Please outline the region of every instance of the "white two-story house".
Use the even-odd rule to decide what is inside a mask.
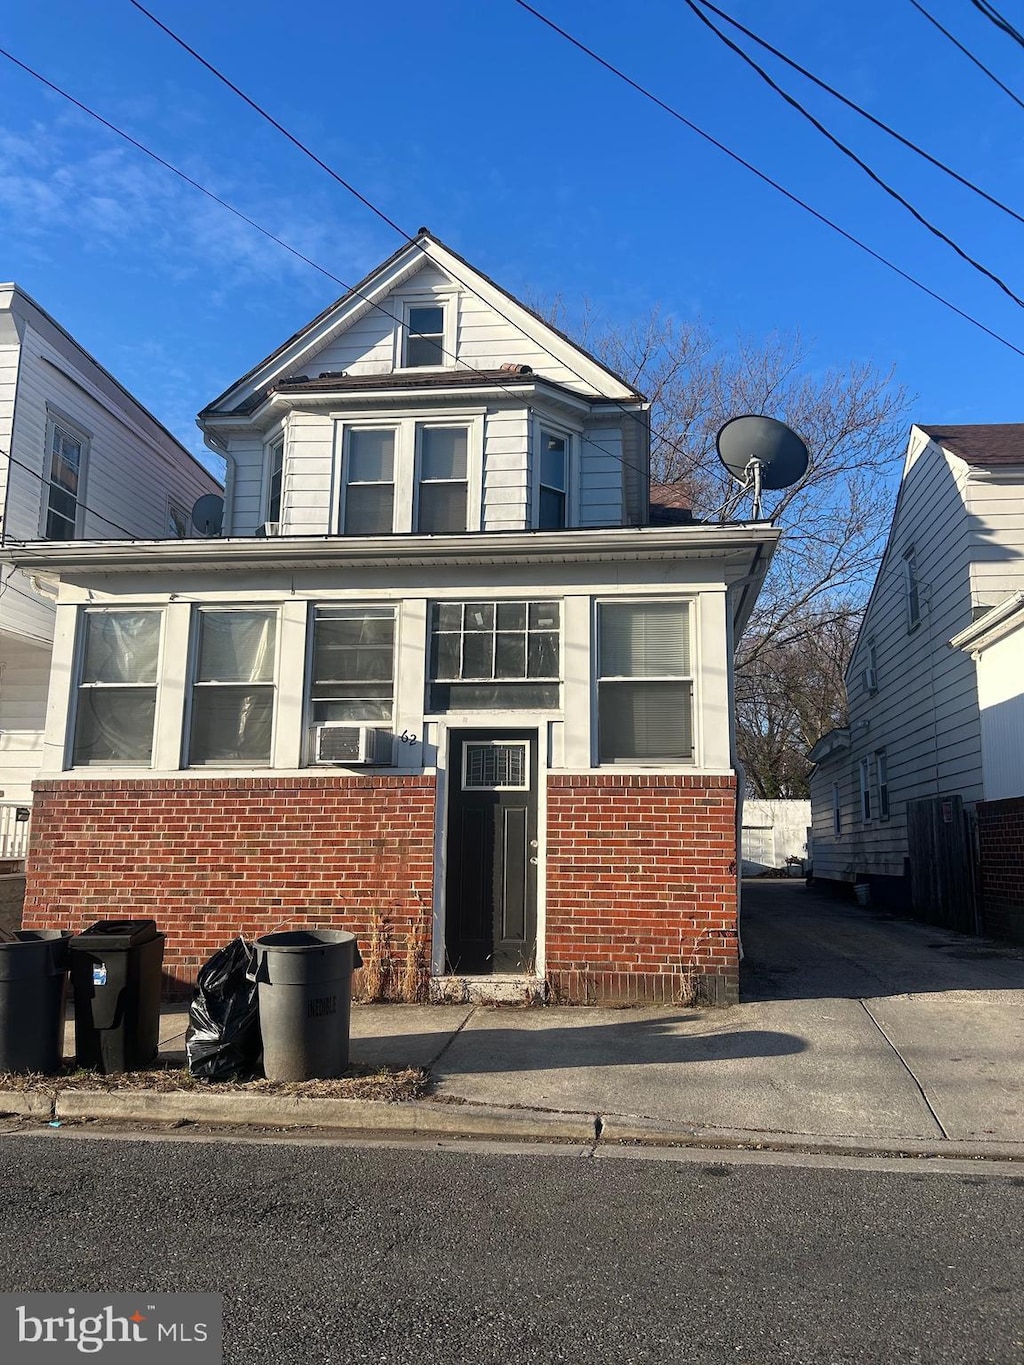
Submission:
[[[996,924],[994,895],[1022,882],[1024,822],[1016,815],[1015,839],[1003,840],[1008,812],[996,808],[1024,796],[1024,675],[1021,671],[1020,595],[1024,588],[1024,426],[1019,425],[913,426],[888,541],[847,674],[849,725],[823,738],[812,752],[813,865],[815,879],[868,886],[871,895],[963,931],[1011,932],[1005,905]],[[992,863],[998,842],[1007,842],[1004,875],[990,880],[984,897],[975,870],[980,843],[974,830],[979,816],[981,864]],[[1018,892],[1014,937],[1024,937],[1024,900]]]
[[[16,567],[59,585],[56,646],[26,909],[34,924],[74,924],[105,912],[150,913],[168,933],[167,969],[181,985],[226,938],[289,926],[327,925],[354,929],[379,981],[394,994],[551,994],[567,1000],[735,999],[738,990],[736,792],[731,693],[732,654],[779,535],[766,524],[703,525],[666,513],[650,524],[648,404],[637,391],[425,231],[201,411],[205,439],[228,463],[222,534],[181,543],[28,545],[7,552]]]
[[[190,534],[190,511],[197,497],[220,488],[218,481],[38,304],[14,284],[0,284],[0,527],[7,547],[27,542],[180,537]],[[25,815],[31,803],[31,784],[41,765],[54,619],[54,596],[33,576],[5,563],[0,570],[0,824],[0,858],[23,855],[28,824],[15,819],[19,807]]]

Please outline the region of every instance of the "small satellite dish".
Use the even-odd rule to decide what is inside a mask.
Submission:
[[[741,485],[741,492],[753,488],[755,520],[761,516],[761,490],[780,490],[797,482],[807,470],[809,457],[805,443],[794,431],[781,421],[767,416],[750,414],[735,417],[724,424],[717,435],[717,447],[720,459],[733,478]]]
[[[224,500],[222,496],[212,493],[200,496],[193,506],[191,514],[193,525],[198,535],[205,537],[214,537],[220,534],[223,522]]]

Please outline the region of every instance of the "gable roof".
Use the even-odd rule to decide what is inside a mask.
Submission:
[[[1024,464],[1024,423],[1005,424],[953,425],[928,426],[915,424],[935,442],[969,464],[982,466],[1012,464]]]
[[[429,260],[487,303],[487,293],[498,296],[505,306],[497,308],[509,321],[600,392],[602,379],[620,391],[604,395],[612,401],[646,402],[643,394],[586,350],[422,227],[414,240],[404,244],[353,287],[228,388],[201,411],[198,420],[227,411],[243,411],[255,393],[279,381],[290,364],[299,362],[304,354],[317,351],[346,329],[360,314],[380,305],[382,299]]]

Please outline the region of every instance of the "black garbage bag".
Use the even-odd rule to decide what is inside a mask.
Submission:
[[[239,936],[215,953],[200,970],[197,979],[196,993],[189,1010],[190,1021],[186,1037],[186,1050],[190,1075],[212,1081],[245,1080],[262,1073],[262,1044],[258,1008],[258,987],[248,974],[254,967],[254,948]]]

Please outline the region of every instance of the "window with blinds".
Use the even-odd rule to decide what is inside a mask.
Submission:
[[[598,621],[598,704],[600,762],[629,761],[687,762],[693,760],[693,738],[690,603],[679,601],[600,603]]]

